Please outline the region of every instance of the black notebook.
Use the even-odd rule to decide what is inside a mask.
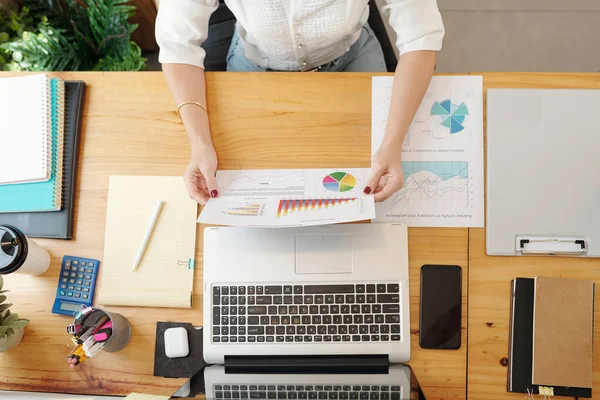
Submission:
[[[511,283],[510,325],[509,330],[509,358],[507,378],[507,391],[511,392],[540,394],[540,386],[532,384],[534,310],[535,296],[535,278],[515,278]],[[588,388],[581,388],[552,386],[553,396],[562,396],[588,398],[592,398],[592,390]]]
[[[65,129],[64,136],[63,193],[62,209],[59,211],[0,214],[0,224],[7,224],[15,226],[22,230],[27,236],[37,238],[72,239],[75,190],[79,138],[82,116],[82,110],[85,88],[85,83],[81,81],[65,81]]]

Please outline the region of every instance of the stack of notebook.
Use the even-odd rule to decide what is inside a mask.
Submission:
[[[592,398],[592,364],[593,352],[594,282],[582,280],[542,277],[534,278],[518,278],[512,281],[511,290],[511,310],[507,390],[511,392],[538,394],[549,396],[564,396],[584,398]]]
[[[57,78],[50,78],[46,75],[32,75],[0,79],[0,143],[0,224],[10,224],[18,227],[31,237],[72,238],[72,221],[77,147],[84,86],[84,82],[67,82]]]

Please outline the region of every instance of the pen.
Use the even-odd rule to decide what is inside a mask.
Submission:
[[[163,205],[163,200],[158,200],[155,205],[155,207],[151,219],[150,223],[147,229],[141,246],[137,254],[133,267],[133,272],[135,272],[141,261],[146,248],[155,226],[161,209]]]

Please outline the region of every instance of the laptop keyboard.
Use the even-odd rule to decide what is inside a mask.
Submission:
[[[212,343],[319,343],[326,342],[337,343],[360,342],[401,342],[400,288],[398,283],[380,283],[376,284],[287,285],[243,286],[216,285],[212,287]]]
[[[228,385],[224,385],[213,385],[213,391],[216,399],[331,399],[386,400],[401,400],[401,386],[369,385],[280,385],[282,384],[274,385]]]

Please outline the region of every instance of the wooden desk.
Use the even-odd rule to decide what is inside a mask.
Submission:
[[[52,268],[41,277],[6,276],[5,287],[14,290],[9,296],[15,311],[32,321],[27,328],[23,343],[13,351],[0,355],[0,389],[44,391],[95,394],[127,394],[133,391],[166,395],[174,393],[184,380],[165,379],[152,376],[156,321],[181,321],[202,325],[202,268],[197,268],[193,310],[166,309],[110,308],[130,319],[133,330],[131,344],[118,354],[102,354],[86,362],[76,371],[69,370],[65,361],[69,339],[65,331],[69,318],[51,314],[61,259],[66,254],[102,259],[108,178],[110,174],[133,175],[181,175],[188,160],[189,148],[183,127],[177,119],[174,107],[161,73],[66,73],[58,75],[65,79],[82,79],[88,83],[77,185],[75,241],[39,240],[52,253]],[[336,167],[368,167],[370,158],[371,92],[371,74],[283,74],[207,73],[212,133],[222,169]],[[448,398],[463,399],[466,393],[466,327],[462,331],[463,347],[457,351],[427,351],[419,349],[418,334],[419,275],[421,264],[444,263],[462,265],[464,277],[463,322],[466,326],[468,267],[467,263],[468,229],[411,229],[409,233],[412,347],[411,364],[429,399]],[[202,265],[202,235],[199,229],[197,253],[198,265]]]
[[[507,394],[506,389],[506,377],[507,371],[510,280],[516,277],[554,276],[567,278],[590,279],[600,283],[599,275],[600,259],[561,258],[553,257],[490,257],[485,254],[485,229],[469,229],[469,279],[468,397],[474,399],[488,399],[523,398],[524,394]],[[484,73],[484,89],[508,87],[518,88],[600,88],[600,74],[514,74]],[[596,294],[595,308],[594,357],[594,398],[600,398],[600,329],[598,321],[600,314],[600,297]],[[548,168],[557,167],[558,160],[552,160]]]

